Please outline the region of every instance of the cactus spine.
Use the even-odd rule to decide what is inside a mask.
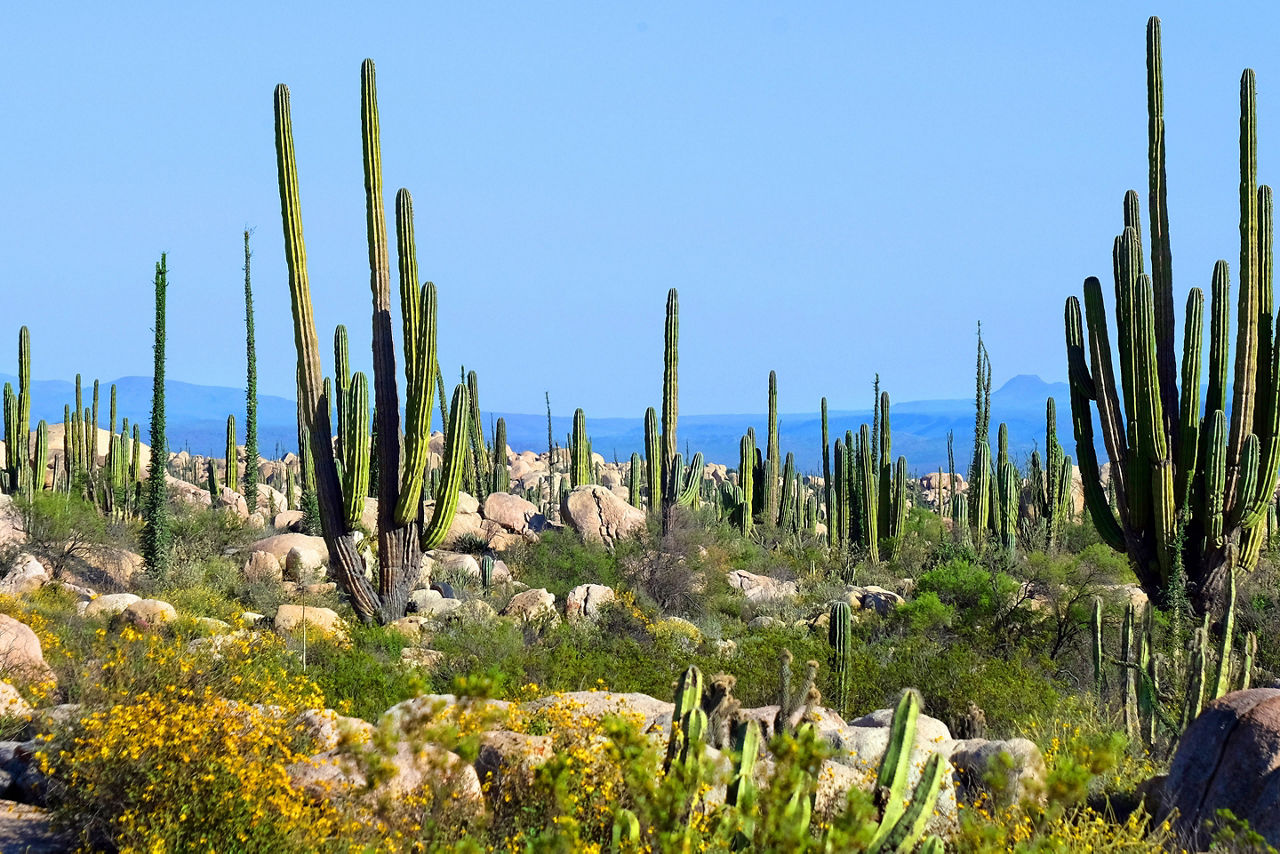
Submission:
[[[407,191],[397,192],[396,209],[402,316],[405,325],[407,393],[403,469],[401,465],[400,413],[391,325],[389,252],[384,211],[374,63],[366,59],[361,70],[361,117],[373,323],[373,351],[378,483],[378,560],[374,583],[366,577],[364,561],[347,521],[357,495],[345,500],[335,461],[328,401],[322,392],[323,376],[311,302],[302,229],[288,90],[282,83],[275,91],[275,132],[281,208],[298,363],[299,408],[312,455],[322,530],[329,550],[331,570],[362,620],[387,622],[402,616],[420,567],[422,550],[439,544],[447,532],[457,506],[463,450],[468,442],[469,395],[464,385],[455,389],[446,435],[443,469],[431,519],[420,531],[419,521],[431,406],[431,380],[436,376],[434,289],[428,284],[418,287],[412,230],[412,202]]]

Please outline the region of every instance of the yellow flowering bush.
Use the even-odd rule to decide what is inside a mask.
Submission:
[[[313,851],[342,829],[342,818],[323,802],[308,801],[292,785],[287,767],[307,758],[300,731],[285,708],[242,703],[219,697],[208,687],[197,690],[172,685],[155,692],[148,691],[109,708],[89,714],[61,738],[48,743],[39,758],[41,769],[51,778],[57,819],[64,828],[74,829],[85,848],[114,847],[121,851]]]

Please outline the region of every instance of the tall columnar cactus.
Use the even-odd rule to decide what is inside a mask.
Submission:
[[[740,441],[739,481],[742,497],[739,512],[739,529],[744,535],[748,535],[752,532],[753,520],[753,499],[755,490],[754,473],[756,452],[753,435],[748,432]]]
[[[165,357],[165,332],[167,273],[166,255],[162,254],[155,271],[155,306],[153,392],[150,429],[151,461],[148,474],[146,498],[143,510],[144,525],[141,537],[143,557],[149,572],[160,577],[169,568],[172,538],[169,515],[165,465],[168,449],[165,431],[164,395]]]
[[[763,511],[770,523],[775,523],[778,517],[780,499],[779,490],[780,466],[781,462],[779,446],[776,372],[770,371],[768,389],[768,415],[766,457],[766,468],[764,474],[764,496]]]
[[[889,537],[894,517],[893,504],[894,493],[893,486],[893,463],[891,451],[890,401],[887,390],[879,395],[878,424],[873,426],[874,431],[878,425],[878,439],[873,434],[873,457],[878,450],[877,470],[879,474],[877,493],[879,502],[878,515],[878,536],[882,538]]]
[[[834,678],[835,695],[833,698],[836,708],[842,716],[846,714],[849,686],[852,626],[852,612],[848,602],[840,601],[832,605],[829,614],[828,638],[831,649],[831,671]]]
[[[235,418],[234,414],[228,414],[226,429],[225,472],[225,484],[230,490],[238,491],[238,450]]]
[[[682,471],[675,466],[679,449],[677,438],[678,408],[678,336],[679,326],[677,289],[668,290],[664,331],[664,361],[661,424],[662,432],[661,436],[662,518],[664,531],[669,530],[681,488],[680,480]]]
[[[869,559],[874,563],[879,563],[878,534],[878,509],[876,475],[872,460],[870,430],[867,424],[863,424],[859,435],[857,464],[862,516],[862,537]]]
[[[10,489],[17,491],[25,479],[30,477],[28,454],[30,443],[30,398],[31,392],[30,369],[30,337],[28,327],[22,326],[19,332],[18,361],[18,392],[14,394],[9,383],[5,384],[5,420],[6,464]],[[9,397],[14,398],[10,404]]]
[[[1255,84],[1252,69],[1243,72],[1240,88],[1240,258],[1234,384],[1227,422],[1228,270],[1223,260],[1215,266],[1212,290],[1208,389],[1203,413],[1200,404],[1200,347],[1203,295],[1193,288],[1188,299],[1181,372],[1176,363],[1166,199],[1159,19],[1148,21],[1148,95],[1151,239],[1151,275],[1144,272],[1136,196],[1127,198],[1124,229],[1113,249],[1120,378],[1117,385],[1100,281],[1091,277],[1084,282],[1084,324],[1079,301],[1073,296],[1066,303],[1066,337],[1077,453],[1089,509],[1105,542],[1127,554],[1142,587],[1160,608],[1169,605],[1179,555],[1190,601],[1199,614],[1215,610],[1232,569],[1253,569],[1265,535],[1262,522],[1275,490],[1280,453],[1280,353],[1272,333],[1272,197],[1269,188],[1256,186]],[[1106,500],[1093,445],[1092,404],[1096,407],[1111,468],[1115,509]]]
[[[1009,454],[1009,444],[1008,429],[1006,423],[1000,423],[998,430],[998,452],[996,466],[996,512],[995,516],[997,532],[1002,546],[1010,556],[1016,548],[1021,480]]]
[[[37,491],[43,490],[45,486],[46,469],[48,465],[48,434],[47,425],[44,420],[40,420],[37,425],[36,432],[35,448],[31,466],[32,488]]]
[[[644,426],[645,438],[646,481],[648,490],[648,512],[651,518],[657,518],[661,515],[663,469],[661,439],[659,432],[657,411],[652,407],[646,409]]]
[[[1065,455],[1056,435],[1057,412],[1055,399],[1049,396],[1046,402],[1046,421],[1044,487],[1042,502],[1047,547],[1051,552],[1057,547],[1062,528],[1070,512],[1072,498],[1073,466],[1071,457]]]
[[[791,530],[796,523],[794,511],[795,497],[795,462],[793,452],[788,452],[784,464],[781,479],[781,489],[779,501],[779,516],[775,521],[780,529],[785,532]]]
[[[478,486],[476,497],[483,501],[492,481],[492,469],[493,463],[490,451],[484,438],[478,398],[478,377],[473,369],[467,373],[467,385],[469,394],[472,456]]]
[[[99,380],[95,378],[93,386],[91,421],[86,424],[86,445],[88,460],[88,467],[91,472],[98,469],[99,443],[98,433],[100,388]]]
[[[821,424],[822,442],[823,480],[822,499],[825,511],[829,546],[837,545],[837,534],[834,522],[834,487],[832,481],[831,452],[828,425],[828,411],[827,400],[824,396],[821,400]]]
[[[507,453],[507,432],[505,419],[500,417],[495,423],[491,465],[492,479],[492,485],[490,491],[496,493],[508,493],[510,488],[510,468]]]
[[[726,803],[738,810],[741,818],[740,837],[735,841],[738,848],[748,848],[754,835],[758,813],[757,809],[758,791],[754,777],[761,741],[760,726],[757,721],[751,719],[738,723],[735,728],[733,745],[735,756],[733,777],[726,790]]]
[[[571,473],[572,487],[577,487],[592,484],[592,465],[590,444],[586,431],[585,412],[579,407],[575,412],[573,418],[573,427],[570,439]]]
[[[366,59],[361,70],[361,115],[373,324],[373,353],[378,479],[378,548],[376,573],[370,582],[351,526],[334,456],[328,401],[323,394],[323,373],[311,303],[302,228],[288,89],[282,83],[275,91],[275,132],[282,219],[298,360],[299,407],[312,454],[321,526],[330,556],[330,567],[361,620],[389,622],[404,614],[409,594],[419,575],[423,549],[437,547],[446,535],[457,506],[464,452],[468,443],[469,396],[464,385],[455,389],[446,429],[444,459],[431,520],[421,527],[422,496],[432,403],[433,378],[437,374],[434,289],[429,283],[419,287],[412,227],[412,200],[404,189],[396,194],[396,219],[407,394],[402,468],[401,426],[391,314],[389,251],[384,211],[375,79],[373,62]]]
[[[630,464],[628,482],[629,493],[628,498],[630,504],[639,509],[643,509],[643,462],[639,452],[633,452],[630,459]]]
[[[980,540],[985,535],[990,523],[992,482],[990,441],[989,436],[990,413],[991,369],[990,359],[981,334],[981,323],[978,329],[975,402],[974,441],[969,473],[968,512],[970,524]]]

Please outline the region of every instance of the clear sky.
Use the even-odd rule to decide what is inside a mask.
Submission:
[[[1125,188],[1146,188],[1144,24],[1152,12],[1162,16],[1174,290],[1207,285],[1214,258],[1237,259],[1237,81],[1245,65],[1258,70],[1260,180],[1276,180],[1280,111],[1280,11],[1272,4],[1076,2],[1072,3],[241,3],[15,4],[5,12],[0,270],[3,286],[0,371],[14,373],[17,326],[31,326],[37,379],[150,374],[153,266],[161,250],[169,251],[169,377],[232,387],[243,383],[241,229],[252,226],[261,392],[293,396],[294,359],[272,133],[272,87],[289,83],[313,295],[322,342],[347,322],[355,366],[368,368],[369,298],[359,126],[359,62],[368,55],[377,62],[387,203],[401,185],[415,194],[420,271],[440,288],[440,357],[449,377],[461,362],[478,371],[484,409],[538,413],[547,389],[558,412],[637,416],[660,397],[664,292],[680,288],[682,412],[762,412],[769,369],[777,369],[782,411],[813,411],[824,394],[836,409],[867,408],[874,371],[898,400],[970,395],[975,322],[982,319],[997,383],[1022,372],[1063,379],[1062,302],[1089,274],[1107,276]]]

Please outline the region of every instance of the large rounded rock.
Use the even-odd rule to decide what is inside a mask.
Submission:
[[[51,580],[49,573],[41,563],[33,556],[25,552],[18,555],[9,571],[0,581],[0,595],[10,595],[30,593],[39,589]]]
[[[283,562],[283,574],[286,579],[306,586],[323,582],[325,578],[325,567],[323,554],[306,547],[295,546],[288,551]]]
[[[586,541],[601,543],[610,548],[618,540],[644,529],[646,522],[645,512],[628,503],[603,486],[589,485],[575,488],[564,497],[561,509],[561,518]]]
[[[259,551],[252,552],[243,569],[243,573],[246,580],[252,582],[274,582],[278,583],[284,580],[283,571],[281,563],[271,552]]]
[[[279,607],[274,619],[274,629],[280,633],[290,634],[300,631],[305,623],[310,630],[324,636],[339,638],[345,638],[347,634],[346,626],[339,615],[331,609],[290,604],[286,604]]]
[[[596,584],[585,584],[576,587],[569,591],[566,598],[566,617],[571,623],[583,619],[594,621],[599,617],[605,604],[616,601],[617,597],[614,590],[608,586]]]
[[[1260,688],[1230,693],[1210,704],[1181,736],[1165,785],[1159,820],[1176,813],[1174,826],[1179,835],[1202,847],[1208,844],[1209,835],[1207,824],[1215,819],[1218,811],[1227,808],[1239,819],[1243,819],[1271,845],[1280,845],[1280,689]]]
[[[755,574],[744,570],[735,570],[727,574],[726,578],[731,587],[740,590],[750,602],[766,602],[794,597],[799,589],[794,581],[783,581],[767,576]]]
[[[503,610],[501,615],[513,617],[525,622],[547,618],[554,619],[558,616],[555,607],[555,596],[544,588],[538,588],[525,591],[514,596]]]
[[[949,757],[961,783],[967,800],[976,801],[979,792],[987,790],[992,772],[998,772],[1003,779],[998,791],[1011,803],[1043,794],[1048,772],[1042,754],[1034,742],[1023,737],[1002,741],[990,741],[983,739],[970,739],[957,742]],[[1000,757],[1008,757],[1007,763]]]
[[[155,628],[171,622],[177,618],[177,612],[173,605],[165,601],[154,599],[142,599],[127,606],[123,613],[126,620],[137,627],[145,629]]]
[[[80,615],[88,618],[99,617],[111,617],[122,613],[131,605],[141,600],[138,595],[127,593],[103,595],[82,604],[83,608],[78,611]]]
[[[40,641],[32,629],[18,620],[7,615],[0,614],[0,676],[11,677],[21,681],[38,682],[53,681],[55,677],[44,658]]]
[[[507,493],[492,493],[484,501],[482,513],[485,519],[497,523],[505,530],[519,534],[542,531],[547,521],[535,505],[519,496]]]
[[[276,535],[258,541],[249,546],[249,552],[262,551],[271,554],[283,565],[290,551],[295,548],[311,552],[319,556],[322,561],[327,559],[328,552],[326,544],[322,537],[315,537],[298,533],[285,533]]]

